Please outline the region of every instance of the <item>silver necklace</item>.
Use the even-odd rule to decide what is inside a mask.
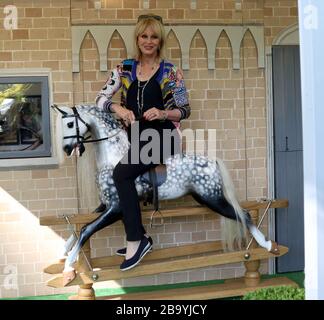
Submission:
[[[140,118],[143,114],[144,102],[144,92],[146,87],[149,82],[150,78],[149,81],[148,79],[142,87],[139,80],[138,80],[137,97],[137,101],[138,111]],[[140,98],[140,89],[142,89],[141,94],[141,101]]]
[[[152,67],[151,74],[149,78],[142,87],[141,85],[141,81],[138,79],[137,78],[138,83],[137,94],[137,101],[138,111],[140,118],[143,114],[144,102],[144,92],[146,87],[151,79],[153,75],[153,71],[155,67],[156,64],[154,62],[154,65]],[[140,69],[139,67],[138,75],[141,76],[142,74],[142,66],[140,61],[139,64]],[[142,89],[141,93],[140,95],[140,89]],[[141,94],[141,99],[140,100],[140,96]]]
[[[139,68],[138,75],[141,76],[142,76],[142,64],[139,60]],[[151,76],[153,71],[156,66],[156,62],[155,61],[151,68],[151,71],[150,76]]]

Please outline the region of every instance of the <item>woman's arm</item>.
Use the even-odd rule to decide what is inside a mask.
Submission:
[[[178,120],[174,120],[170,118],[170,120],[177,121],[188,118],[190,116],[191,110],[189,105],[188,94],[187,89],[186,89],[182,70],[176,67],[173,67],[169,75],[169,79],[172,84],[171,89],[173,97],[174,103],[173,110],[181,112],[180,113],[180,117]],[[171,118],[174,114],[170,114]],[[172,110],[168,110],[169,112]]]
[[[104,86],[98,94],[95,101],[97,106],[108,112],[112,113],[113,112],[124,121],[125,125],[127,126],[135,121],[135,117],[132,111],[125,108],[118,104],[112,102],[112,98],[115,93],[120,89],[121,85],[121,77],[120,79],[121,71],[121,66],[116,67],[118,68],[112,70],[111,74]]]
[[[113,95],[120,89],[121,85],[120,73],[121,71],[119,65],[118,67],[112,70],[110,76],[101,90],[97,95],[95,101],[96,105],[100,108],[108,112],[113,112],[112,108],[113,104],[112,99]]]
[[[170,87],[170,91],[172,94],[172,99],[168,100],[167,105],[165,110],[160,110],[154,107],[146,111],[143,115],[145,119],[149,121],[156,120],[170,120],[174,122],[180,122],[180,120],[188,118],[190,115],[190,108],[189,104],[187,91],[184,83],[183,76],[183,72],[175,67],[173,67],[168,75],[168,80],[170,81],[166,85]]]

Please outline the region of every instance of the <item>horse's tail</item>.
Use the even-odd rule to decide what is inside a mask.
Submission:
[[[230,250],[234,250],[234,242],[241,250],[243,242],[246,238],[247,233],[246,218],[246,214],[240,205],[235,194],[235,189],[232,180],[226,167],[222,160],[217,158],[217,163],[222,177],[223,183],[223,188],[224,196],[228,203],[233,206],[236,216],[236,221],[222,217],[222,235],[223,245],[225,249]]]

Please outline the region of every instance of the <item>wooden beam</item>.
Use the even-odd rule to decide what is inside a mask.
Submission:
[[[135,293],[115,295],[100,297],[95,298],[98,300],[199,300],[216,299],[220,298],[241,296],[261,288],[280,286],[284,285],[288,286],[299,287],[296,283],[285,277],[278,277],[270,279],[261,280],[259,284],[255,286],[246,286],[243,278],[232,280],[223,282],[225,283],[192,287],[180,288],[176,289],[156,290],[148,292]]]
[[[145,257],[145,261],[156,261],[164,259],[200,254],[212,252],[216,252],[222,250],[222,245],[221,241],[215,241],[211,242],[205,242],[174,247],[167,248],[154,250],[149,254]],[[122,262],[124,258],[116,255],[114,256],[92,258],[91,263],[93,268],[104,268],[116,266],[119,266]],[[45,273],[52,274],[57,274],[63,272],[64,266],[64,262],[50,265],[43,270]]]
[[[161,210],[163,217],[170,217],[193,216],[200,215],[211,214],[215,215],[215,212],[208,208],[203,206],[182,206],[177,208],[167,209]],[[69,215],[69,219],[71,224],[86,224],[91,222],[97,218],[99,214],[90,213],[90,214]],[[40,225],[48,226],[53,225],[66,225],[67,221],[63,217],[51,216],[45,216],[39,218]],[[265,209],[269,203],[267,201],[245,201],[240,203],[242,208],[248,210],[252,210]],[[288,200],[284,199],[279,199],[272,202],[270,208],[284,208],[288,207]],[[147,209],[142,212],[143,219],[150,219],[152,209]]]
[[[79,273],[73,281],[68,284],[68,286],[79,285],[94,283],[97,281],[116,280],[142,276],[151,275],[158,273],[172,272],[220,265],[245,261],[244,255],[246,254],[246,251],[237,251],[233,252],[229,252],[216,254],[212,253],[206,254],[204,256],[180,258],[170,261],[149,262],[145,259],[138,267],[124,272],[115,267],[104,269],[96,271]],[[278,256],[273,255],[263,248],[256,248],[249,251],[250,257],[248,261],[260,260]],[[51,287],[60,288],[63,284],[63,276],[59,275],[48,281],[47,285]],[[283,246],[279,246],[280,250],[280,256],[285,254],[288,252],[288,248]],[[95,275],[96,281],[92,280]]]

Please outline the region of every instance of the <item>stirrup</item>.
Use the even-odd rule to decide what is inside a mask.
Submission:
[[[164,222],[164,218],[160,210],[154,210],[151,215],[150,220],[150,228],[154,228],[163,226]],[[156,214],[157,212],[160,216],[161,221],[160,224],[153,224],[154,215]]]

